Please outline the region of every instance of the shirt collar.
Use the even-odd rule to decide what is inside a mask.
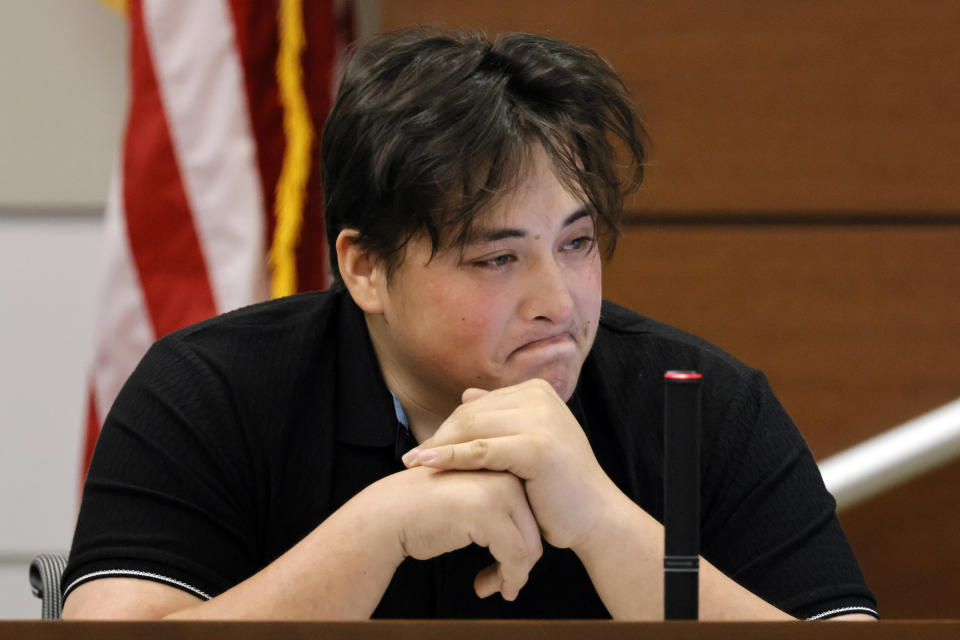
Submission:
[[[391,390],[391,395],[393,399],[395,412],[398,423],[404,427],[408,432],[410,431],[409,420],[399,400]]]
[[[337,315],[334,336],[337,352],[337,423],[338,439],[343,443],[371,447],[383,447],[397,444],[399,439],[397,413],[392,395],[386,386],[371,342],[362,310],[354,302],[348,292],[342,292],[343,300]]]

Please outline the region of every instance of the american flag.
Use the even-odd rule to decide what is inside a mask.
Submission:
[[[123,383],[152,342],[160,336],[213,315],[272,297],[326,287],[328,278],[319,173],[314,163],[323,123],[331,102],[346,46],[353,35],[353,12],[350,0],[132,0],[126,4],[130,30],[130,102],[124,138],[107,199],[101,285],[94,360],[89,378],[89,399],[82,472],[86,472],[103,419]]]

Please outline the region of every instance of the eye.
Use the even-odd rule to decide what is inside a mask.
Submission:
[[[563,248],[569,251],[582,251],[589,250],[593,245],[595,241],[592,236],[581,236],[567,243]]]
[[[482,268],[498,268],[506,266],[516,260],[515,256],[511,254],[502,254],[493,257],[473,262],[474,266]]]

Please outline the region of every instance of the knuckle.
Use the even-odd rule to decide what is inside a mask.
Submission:
[[[469,406],[464,404],[457,406],[444,423],[443,427],[448,430],[458,433],[462,431],[475,419],[472,414]]]
[[[489,442],[485,439],[478,439],[471,442],[470,447],[470,452],[472,457],[481,462],[485,461],[488,456],[490,448]]]
[[[538,457],[544,453],[548,447],[549,443],[549,439],[546,434],[540,433],[530,433],[526,439],[525,446],[532,455]]]
[[[547,396],[553,395],[553,386],[544,379],[541,378],[531,379],[531,387],[537,392],[543,394]]]

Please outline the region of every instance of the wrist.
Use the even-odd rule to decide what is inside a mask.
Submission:
[[[614,501],[597,521],[591,532],[574,550],[611,615],[616,619],[660,619],[663,610],[662,599],[662,573],[663,529],[660,524],[621,492],[620,498]]]
[[[662,526],[644,511],[619,489],[614,487],[615,491],[606,495],[587,533],[571,548],[585,565],[610,554],[619,554],[619,550],[634,546],[638,540],[647,541],[652,549],[660,542],[659,552],[662,545]]]
[[[385,486],[392,476],[388,477],[366,487],[343,506],[341,510],[349,508],[353,526],[351,530],[358,544],[378,556],[378,561],[395,569],[407,558],[401,534],[403,530],[401,519],[404,513],[404,501],[392,496]]]

